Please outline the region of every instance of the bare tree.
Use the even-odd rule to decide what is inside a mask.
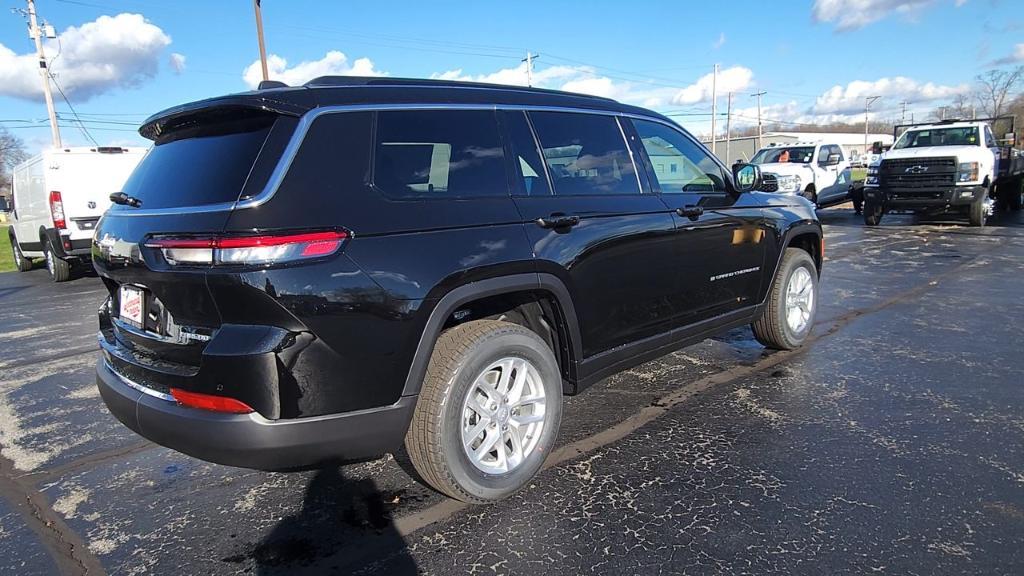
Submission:
[[[24,144],[20,138],[11,134],[5,129],[0,126],[0,194],[9,191],[10,187],[10,172],[15,166],[24,161],[27,157]]]
[[[976,116],[975,95],[962,94],[958,94],[947,110],[950,117],[964,119],[969,119]]]
[[[1024,64],[1013,69],[1005,70],[995,69],[976,76],[979,90],[978,98],[984,113],[993,117],[998,116],[1007,111],[1006,105],[1008,100],[1013,98],[1014,94],[1024,79]]]

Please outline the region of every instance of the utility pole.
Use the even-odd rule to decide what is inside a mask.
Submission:
[[[730,152],[731,144],[731,112],[732,108],[733,92],[728,93],[727,115],[726,138],[726,150],[725,157],[726,164],[729,164],[731,156],[730,157],[731,151]]]
[[[767,93],[763,91],[750,95],[757,98],[757,124],[758,128],[757,149],[760,150],[762,146],[762,112],[761,99]]]
[[[49,36],[37,24],[37,17],[34,0],[27,0],[27,12],[22,12],[29,19],[29,36],[34,40],[39,62],[39,71],[43,81],[43,88],[50,124],[53,147],[59,149],[62,145],[50,84],[50,74],[42,42],[43,35]]]
[[[712,83],[712,105],[711,128],[711,150],[713,154],[716,154],[716,128],[717,106],[717,81],[719,69],[719,64],[715,64],[714,67]]]
[[[901,103],[902,107],[901,120],[901,124],[905,124],[906,120],[906,117],[908,101],[904,100]]]
[[[254,6],[257,30],[258,41],[261,65],[262,73],[262,77],[264,81],[269,80],[269,76],[265,46],[261,10],[261,0],[254,0]]]
[[[539,53],[535,55],[527,51],[527,57],[520,61],[526,63],[528,86],[532,88],[533,66],[533,60],[540,57]]]
[[[865,98],[865,118],[864,141],[864,154],[868,154],[868,112],[871,104],[882,97],[880,96],[870,96]]]

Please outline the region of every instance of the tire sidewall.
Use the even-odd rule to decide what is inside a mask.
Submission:
[[[819,302],[818,285],[818,277],[814,262],[808,254],[802,250],[793,253],[794,257],[788,258],[782,271],[783,277],[781,288],[776,296],[778,298],[777,308],[780,312],[778,319],[780,331],[784,336],[791,348],[800,347],[806,340],[812,330],[816,317]],[[800,268],[805,268],[810,275],[812,285],[813,299],[811,313],[806,326],[803,331],[796,333],[791,329],[787,320],[786,297],[790,283],[795,272]]]
[[[561,376],[553,354],[540,337],[531,334],[504,332],[485,339],[470,348],[450,382],[449,392],[445,396],[442,418],[441,443],[444,457],[449,466],[449,470],[457,484],[474,496],[486,500],[497,500],[507,497],[521,488],[537,473],[554,446],[561,418]],[[547,418],[536,448],[518,468],[506,474],[489,475],[476,468],[463,450],[461,434],[463,402],[470,388],[481,373],[494,362],[505,357],[522,358],[532,363],[541,377],[545,390]]]

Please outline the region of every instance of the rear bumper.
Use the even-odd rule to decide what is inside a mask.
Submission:
[[[73,235],[61,235],[59,230],[55,229],[47,229],[45,232],[50,246],[53,250],[55,255],[62,258],[73,257],[91,257],[91,236],[80,238],[74,237],[83,235],[80,233],[73,233]]]
[[[980,198],[984,198],[989,190],[983,186],[958,186],[932,189],[890,189],[883,187],[864,187],[864,201],[879,203],[890,209],[900,210],[905,209],[939,209],[966,208]]]
[[[218,413],[183,407],[167,397],[136,384],[119,375],[101,358],[97,365],[97,387],[110,412],[133,431],[158,444],[207,461],[234,466],[266,470],[284,470],[304,467],[330,461],[367,459],[395,450],[401,445],[410,421],[417,398],[413,396],[402,397],[394,404],[384,407],[332,415],[303,418],[268,420],[255,413],[242,415]]]

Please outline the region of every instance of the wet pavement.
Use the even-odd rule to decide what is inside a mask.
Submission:
[[[1024,271],[1024,215],[998,216],[985,230],[888,215],[880,228],[866,229],[847,206],[821,211],[828,245],[815,338],[801,351],[768,354],[754,342],[748,328],[732,331],[603,381],[567,402],[559,448],[529,488],[510,500],[488,507],[465,507],[415,483],[402,456],[290,474],[256,472],[208,464],[148,443],[117,423],[105,410],[93,384],[95,312],[105,293],[98,279],[89,275],[61,285],[49,283],[44,270],[0,275],[0,574],[237,574],[353,573],[358,574],[651,574],[766,573],[1024,574]]]

